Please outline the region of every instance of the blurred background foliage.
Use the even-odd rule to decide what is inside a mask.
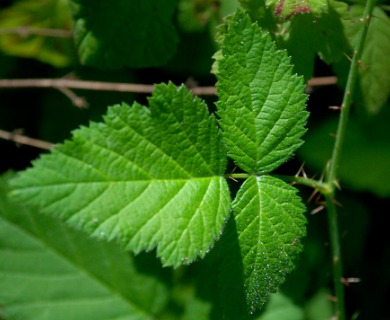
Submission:
[[[211,72],[212,56],[219,49],[215,39],[217,27],[225,16],[238,8],[253,5],[253,1],[217,0],[191,0],[169,1],[170,11],[162,23],[168,31],[169,44],[162,53],[157,49],[148,51],[148,58],[153,57],[153,64],[140,63],[141,68],[134,67],[140,62],[127,61],[127,54],[136,41],[141,41],[146,49],[157,36],[161,47],[167,32],[155,35],[153,30],[138,30],[129,21],[115,22],[112,16],[95,33],[104,32],[104,41],[87,32],[91,17],[80,11],[81,2],[87,5],[89,1],[65,0],[0,0],[0,79],[63,78],[98,81],[151,84],[163,82],[185,83],[189,86],[213,86],[217,80]],[[360,279],[360,283],[350,283],[346,288],[348,319],[390,319],[390,312],[387,304],[390,293],[390,241],[387,235],[390,210],[390,109],[389,101],[390,87],[390,20],[388,14],[389,4],[379,3],[375,11],[362,60],[359,82],[341,160],[339,203],[345,276]],[[280,173],[295,174],[303,163],[307,174],[318,178],[323,174],[331,152],[339,112],[328,107],[340,105],[349,62],[348,58],[359,25],[355,23],[362,11],[362,5],[331,2],[330,10],[313,24],[313,17],[309,15],[298,15],[283,23],[270,19],[266,11],[253,16],[254,20],[265,17],[260,23],[271,32],[280,46],[288,50],[298,72],[307,78],[337,75],[338,85],[310,88],[308,109],[311,113],[304,145],[295,158],[280,169]],[[145,101],[147,94],[78,90],[72,92],[87,102],[87,108],[76,108],[67,96],[59,90],[38,88],[0,88],[0,129],[56,143],[70,137],[70,131],[91,121],[99,121],[109,106],[122,102]],[[311,190],[300,188],[303,199],[307,201],[308,234],[304,241],[304,249],[296,268],[282,288],[283,295],[274,296],[260,316],[261,320],[300,319],[316,320],[330,319],[332,313],[331,280],[331,261],[325,210],[319,211],[322,199],[311,195]],[[177,281],[172,294],[172,309],[184,314],[183,319],[220,318],[215,308],[217,262],[211,253],[204,260],[177,271],[175,276]],[[27,145],[18,145],[11,141],[0,140],[0,173],[25,168],[44,151]],[[120,58],[104,55],[107,46],[113,45],[115,38],[122,42],[130,33],[140,35],[127,44]],[[115,61],[113,65],[97,62],[88,57],[95,50],[101,50],[103,61]],[[212,109],[217,97],[207,95],[206,100]],[[335,23],[345,31],[341,34],[333,29]],[[116,31],[111,30],[109,25],[115,25]],[[150,9],[146,4],[140,11]],[[81,42],[84,46],[80,53]]]

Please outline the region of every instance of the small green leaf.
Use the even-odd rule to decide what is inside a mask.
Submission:
[[[269,35],[263,34],[257,24],[252,24],[248,16],[239,11],[229,22],[222,47],[223,58],[219,60],[217,73],[218,79],[217,87],[220,100],[217,104],[220,121],[229,155],[239,167],[250,173],[259,174],[270,172],[289,159],[297,148],[302,144],[301,137],[305,131],[305,125],[308,114],[304,109],[306,100],[302,78],[292,74],[292,67],[285,51],[277,50]]]
[[[28,209],[6,198],[7,189],[6,182],[8,176],[0,178],[0,287],[1,315],[3,319],[54,320],[83,320],[87,319],[102,320],[112,319],[135,320],[152,319],[164,309],[169,297],[168,287],[163,278],[170,274],[162,270],[159,261],[149,256],[132,257],[115,245],[94,240],[89,237],[66,226],[58,220]]]
[[[2,29],[2,33],[0,37],[0,50],[10,55],[33,58],[37,59],[43,62],[51,64],[57,67],[64,67],[73,63],[76,58],[76,54],[71,33],[69,33],[69,37],[55,37],[45,35],[45,30],[50,29],[58,29],[61,31],[70,31],[72,27],[72,20],[69,13],[68,2],[65,0],[43,0],[38,2],[34,0],[17,1],[13,6],[0,11],[0,29]],[[21,32],[11,32],[12,29],[17,29]],[[28,35],[22,35],[24,31]],[[6,33],[9,29],[9,34]]]
[[[71,0],[70,4],[75,22],[75,38],[81,61],[84,64],[101,68],[144,67],[163,65],[170,59],[175,51],[177,40],[176,31],[171,21],[176,8],[177,0],[168,0],[164,1],[154,0],[149,1],[119,0],[112,2],[101,0]]]
[[[300,238],[305,235],[305,226],[306,220],[303,214],[305,209],[300,199],[296,194],[297,190],[279,179],[270,176],[252,177],[246,180],[238,192],[233,204],[233,210],[240,251],[240,258],[242,262],[241,275],[231,271],[229,257],[226,258],[224,268],[229,268],[230,272],[221,272],[226,277],[242,278],[245,292],[248,311],[252,313],[263,305],[271,293],[275,292],[278,287],[285,279],[286,274],[294,268],[293,261],[297,254],[301,251]],[[226,299],[230,300],[229,295],[235,294],[229,290],[225,290]],[[231,280],[222,278],[222,285],[231,283]],[[236,272],[240,272],[240,268],[235,268]]]
[[[151,110],[137,104],[131,107],[124,105],[110,108],[104,123],[92,123],[89,128],[82,128],[74,132],[72,140],[55,148],[51,155],[46,155],[34,163],[34,168],[22,173],[13,183],[15,197],[30,204],[39,206],[43,212],[58,217],[98,238],[118,241],[127,249],[136,252],[158,248],[157,253],[165,265],[178,265],[192,262],[197,257],[203,257],[219,236],[230,207],[230,197],[226,180],[222,177],[226,164],[226,155],[214,117],[209,114],[205,104],[192,96],[183,86],[179,89],[171,84],[158,86],[149,102]]]

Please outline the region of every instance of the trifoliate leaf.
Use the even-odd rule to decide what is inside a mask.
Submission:
[[[222,272],[221,286],[232,283],[231,278],[243,279],[243,283],[248,311],[252,313],[263,305],[271,293],[275,292],[279,285],[284,281],[286,274],[294,268],[293,261],[297,254],[301,251],[300,238],[305,235],[305,226],[306,220],[303,214],[305,209],[300,199],[296,194],[297,190],[279,179],[270,176],[252,177],[246,180],[238,192],[233,204],[233,211],[238,239],[238,245],[240,253],[241,268],[236,268],[233,273],[231,266],[230,256],[226,256],[223,268],[229,268],[230,272]],[[225,290],[225,298],[232,303],[230,296],[235,294],[230,290]],[[242,272],[242,275],[236,273]]]
[[[124,66],[133,67],[147,67],[165,64],[172,56],[175,51],[177,40],[176,32],[172,22],[172,18],[178,0],[168,0],[164,1],[156,0],[147,1],[119,0],[112,2],[101,0],[71,0],[70,4],[75,22],[75,38],[81,62],[85,64],[101,68],[119,68]]]
[[[219,60],[217,74],[218,78],[217,89],[220,100],[217,104],[220,121],[229,155],[239,167],[250,173],[259,174],[270,172],[291,157],[296,149],[302,144],[301,137],[305,131],[305,125],[308,114],[304,109],[306,100],[302,78],[292,74],[292,67],[285,51],[277,50],[269,35],[263,34],[257,24],[252,24],[248,16],[239,11],[227,27],[228,31],[225,35],[222,50],[223,58]]]
[[[0,50],[10,55],[33,58],[37,59],[43,62],[51,64],[57,67],[64,67],[70,65],[75,61],[76,55],[72,37],[70,32],[72,25],[72,20],[69,13],[68,1],[64,0],[43,0],[38,2],[33,0],[16,1],[14,5],[0,11],[0,28],[2,32],[0,39]],[[48,29],[52,31],[62,32],[60,36],[50,36]],[[65,33],[69,30],[69,34]]]
[[[151,110],[135,103],[131,108],[125,104],[110,108],[105,118],[105,123],[92,123],[89,128],[82,128],[74,132],[72,140],[56,147],[52,153],[35,162],[33,168],[24,172],[13,183],[15,197],[30,204],[39,206],[43,212],[58,217],[98,238],[118,241],[127,249],[136,252],[157,248],[157,253],[165,265],[177,266],[183,263],[189,263],[197,257],[203,257],[219,236],[230,207],[230,197],[226,181],[222,176],[226,165],[226,155],[214,117],[209,114],[205,104],[193,96],[183,87],[179,89],[172,84],[158,86],[149,102]]]
[[[3,319],[52,320],[83,320],[88,319],[103,320],[112,319],[135,320],[152,319],[163,310],[169,298],[168,285],[162,280],[167,274],[161,268],[159,261],[150,256],[139,256],[134,258],[114,244],[97,241],[66,226],[58,220],[40,214],[6,198],[6,178],[1,177],[0,182],[0,287],[1,315]]]

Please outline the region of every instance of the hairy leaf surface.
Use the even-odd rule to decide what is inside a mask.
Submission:
[[[263,34],[257,24],[252,24],[248,16],[239,11],[229,22],[222,49],[223,58],[219,59],[217,72],[218,80],[217,88],[220,100],[217,104],[220,121],[228,151],[228,155],[244,170],[250,173],[259,174],[270,172],[291,157],[296,149],[302,144],[301,137],[305,131],[305,125],[308,114],[304,109],[306,100],[302,78],[292,74],[292,67],[285,51],[277,50],[269,35]]]
[[[15,189],[13,193],[16,198],[38,206],[46,213],[58,217],[96,237],[110,240],[115,239],[127,249],[137,252],[158,247],[157,253],[165,265],[178,265],[191,262],[197,257],[203,257],[219,236],[230,207],[230,197],[226,181],[222,176],[226,165],[226,155],[214,117],[209,114],[206,105],[183,88],[178,89],[172,84],[158,86],[149,102],[150,110],[138,104],[110,107],[104,123],[92,123],[89,128],[82,128],[74,132],[72,140],[55,148],[52,153],[35,162],[33,168],[23,173],[12,183]]]
[[[133,320],[152,319],[164,308],[169,296],[167,284],[162,280],[166,271],[162,272],[159,261],[149,256],[141,256],[134,258],[114,244],[97,241],[66,226],[58,220],[40,214],[6,198],[6,178],[0,177],[0,299],[2,306],[0,313],[6,319],[53,320],[83,320],[88,319],[105,320],[110,319]]]
[[[303,214],[305,209],[300,199],[296,194],[297,190],[279,179],[269,176],[252,177],[246,180],[240,189],[233,203],[233,212],[235,220],[235,227],[238,237],[238,245],[242,266],[234,272],[228,267],[233,264],[228,260],[232,258],[227,255],[224,268],[229,268],[230,272],[226,270],[222,273],[223,277],[221,285],[234,283],[235,279],[242,279],[245,292],[247,309],[251,313],[262,306],[266,301],[270,293],[275,292],[278,287],[285,279],[286,274],[292,270],[295,257],[301,251],[300,238],[305,235],[305,226],[306,220]],[[231,290],[225,290],[225,299],[233,303],[234,299],[229,298],[236,293]],[[241,271],[242,275],[236,274]],[[234,245],[232,241],[229,245]]]
[[[175,51],[177,40],[176,32],[172,23],[172,17],[178,0],[168,0],[164,1],[154,0],[149,1],[119,0],[113,2],[101,0],[71,0],[71,7],[75,24],[75,38],[81,62],[85,64],[101,68],[119,68],[124,66],[133,67],[145,67],[161,65],[167,62],[172,56]]]

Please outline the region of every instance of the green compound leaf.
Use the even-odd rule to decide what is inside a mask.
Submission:
[[[223,58],[218,61],[218,82],[217,87],[220,100],[217,104],[220,120],[228,150],[228,154],[240,168],[250,173],[259,174],[270,172],[289,159],[297,148],[302,144],[301,137],[305,131],[305,125],[308,114],[304,109],[306,100],[302,78],[292,74],[292,67],[289,59],[284,51],[277,50],[269,35],[263,34],[257,24],[252,24],[248,16],[239,11],[230,22],[227,28],[222,49]]]
[[[233,273],[231,266],[238,262],[230,261],[231,257],[227,254],[223,268],[229,269],[222,272],[221,286],[229,286],[231,289],[224,290],[225,298],[232,303],[236,298],[229,297],[235,294],[231,287],[235,281],[242,279],[246,298],[246,310],[252,313],[266,302],[269,295],[277,290],[279,285],[284,282],[286,274],[292,270],[294,266],[293,261],[297,254],[301,251],[300,238],[305,235],[305,226],[306,220],[303,214],[305,210],[300,198],[296,194],[297,190],[279,179],[270,176],[252,177],[246,180],[240,189],[233,203],[233,212],[235,220],[235,227],[238,237],[238,245],[230,251],[235,252],[239,247],[242,266],[238,266]],[[229,245],[235,245],[231,241]],[[237,256],[233,256],[237,261]],[[242,274],[237,274],[240,270]]]
[[[71,0],[70,4],[75,22],[75,38],[81,61],[84,64],[101,68],[144,67],[163,65],[171,58],[176,49],[177,37],[175,29],[172,23],[172,18],[178,0],[169,0],[165,1],[153,0],[149,1],[119,0],[113,2],[101,0]]]
[[[150,256],[139,256],[134,258],[114,244],[97,241],[66,226],[56,219],[40,214],[6,198],[7,189],[6,182],[8,175],[0,178],[0,287],[1,315],[3,319],[53,320],[83,320],[87,319],[104,320],[110,319],[133,320],[145,320],[154,318],[164,309],[169,297],[168,287],[163,278],[167,278],[170,272],[162,271],[159,261]]]
[[[117,241],[127,249],[136,252],[157,248],[157,254],[162,260],[164,265],[178,265],[191,262],[197,257],[203,257],[220,234],[230,208],[230,197],[226,180],[222,177],[226,164],[226,155],[214,117],[209,114],[206,105],[183,88],[178,89],[172,84],[158,86],[149,102],[150,110],[138,104],[110,107],[104,123],[92,123],[89,128],[82,128],[74,132],[72,140],[55,148],[52,153],[35,162],[33,168],[24,172],[13,183],[15,197],[30,204],[39,206],[43,212],[58,217],[98,238]]]

